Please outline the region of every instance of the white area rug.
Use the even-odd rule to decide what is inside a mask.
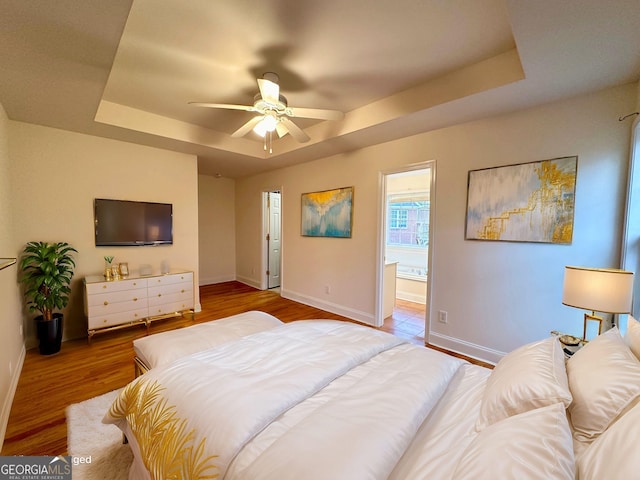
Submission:
[[[68,447],[69,455],[74,456],[73,475],[73,480],[128,480],[128,471],[133,460],[133,456],[129,446],[122,443],[122,433],[116,426],[103,424],[102,420],[118,391],[113,391],[108,393],[77,404],[73,404],[66,408]],[[86,459],[91,456],[91,463],[75,465],[75,460]]]

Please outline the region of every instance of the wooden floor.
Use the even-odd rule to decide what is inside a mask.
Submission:
[[[36,348],[27,352],[12,408],[1,455],[55,455],[67,453],[67,434],[64,409],[68,406],[124,386],[134,378],[132,340],[146,334],[145,327],[134,327],[94,336],[91,345],[84,339],[64,342],[60,353],[50,356],[40,356]],[[151,324],[150,333],[157,333],[252,310],[261,310],[271,314],[285,322],[304,319],[324,318],[344,320],[349,319],[331,313],[282,298],[277,292],[256,290],[237,281],[200,287],[202,311],[196,315],[193,321],[189,318],[178,318],[158,321]],[[413,343],[424,344],[424,306],[398,301],[396,310],[381,329],[407,339]]]

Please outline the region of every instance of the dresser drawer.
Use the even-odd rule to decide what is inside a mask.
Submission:
[[[141,289],[117,291],[108,293],[104,293],[89,295],[87,297],[87,304],[90,308],[94,306],[131,301],[138,301],[147,298],[147,291],[146,287]]]
[[[188,283],[193,285],[193,273],[189,272],[190,273],[173,274],[169,274],[157,277],[149,278],[148,281],[148,286],[151,287],[174,284],[179,283]]]
[[[91,283],[86,284],[86,291],[88,296],[96,294],[114,292],[130,290],[135,289],[146,288],[148,279],[133,279],[131,280],[118,280],[109,282]]]
[[[102,315],[89,317],[88,322],[88,326],[89,330],[98,329],[123,324],[139,321],[145,319],[148,315],[148,308],[143,309]]]
[[[150,306],[152,306],[182,301],[192,300],[193,294],[191,290],[183,289],[178,290],[180,291],[166,291],[162,292],[158,291],[153,294],[149,291],[148,304]],[[190,306],[185,308],[191,308]]]
[[[123,312],[146,309],[148,305],[147,298],[139,298],[141,299],[110,303],[108,302],[97,305],[89,306],[88,313],[89,318]]]
[[[193,308],[193,299],[188,299],[190,300],[186,300],[150,306],[148,310],[150,316],[155,316],[168,314],[176,312],[179,312]]]

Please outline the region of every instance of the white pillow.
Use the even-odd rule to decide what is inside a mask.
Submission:
[[[640,455],[638,455],[638,425],[640,425],[640,403],[628,412],[590,445],[578,458],[577,465],[580,480],[598,480],[602,479],[613,480],[617,479],[624,480],[637,478],[640,471]]]
[[[591,441],[601,434],[622,415],[640,400],[640,363],[622,339],[616,327],[595,338],[573,355],[567,362],[567,372],[573,401],[569,408],[572,423],[577,439],[584,441]]]
[[[549,338],[523,346],[511,352],[501,359],[489,376],[481,404],[479,417],[476,423],[476,430],[479,431],[494,423],[514,415],[560,402],[568,407],[572,399],[568,384],[565,366],[565,358],[557,337]]]
[[[571,432],[567,418],[564,404],[558,403],[549,406],[513,416],[488,427],[478,434],[464,452],[452,477],[457,480],[497,479],[558,480],[575,478],[575,465]]]
[[[632,315],[628,315],[627,324],[627,329],[624,338],[625,343],[627,344],[636,357],[640,360],[640,323]]]

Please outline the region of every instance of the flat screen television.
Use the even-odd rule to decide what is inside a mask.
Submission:
[[[118,200],[96,198],[94,202],[95,246],[102,246],[156,245],[173,243],[172,230],[172,204]]]

